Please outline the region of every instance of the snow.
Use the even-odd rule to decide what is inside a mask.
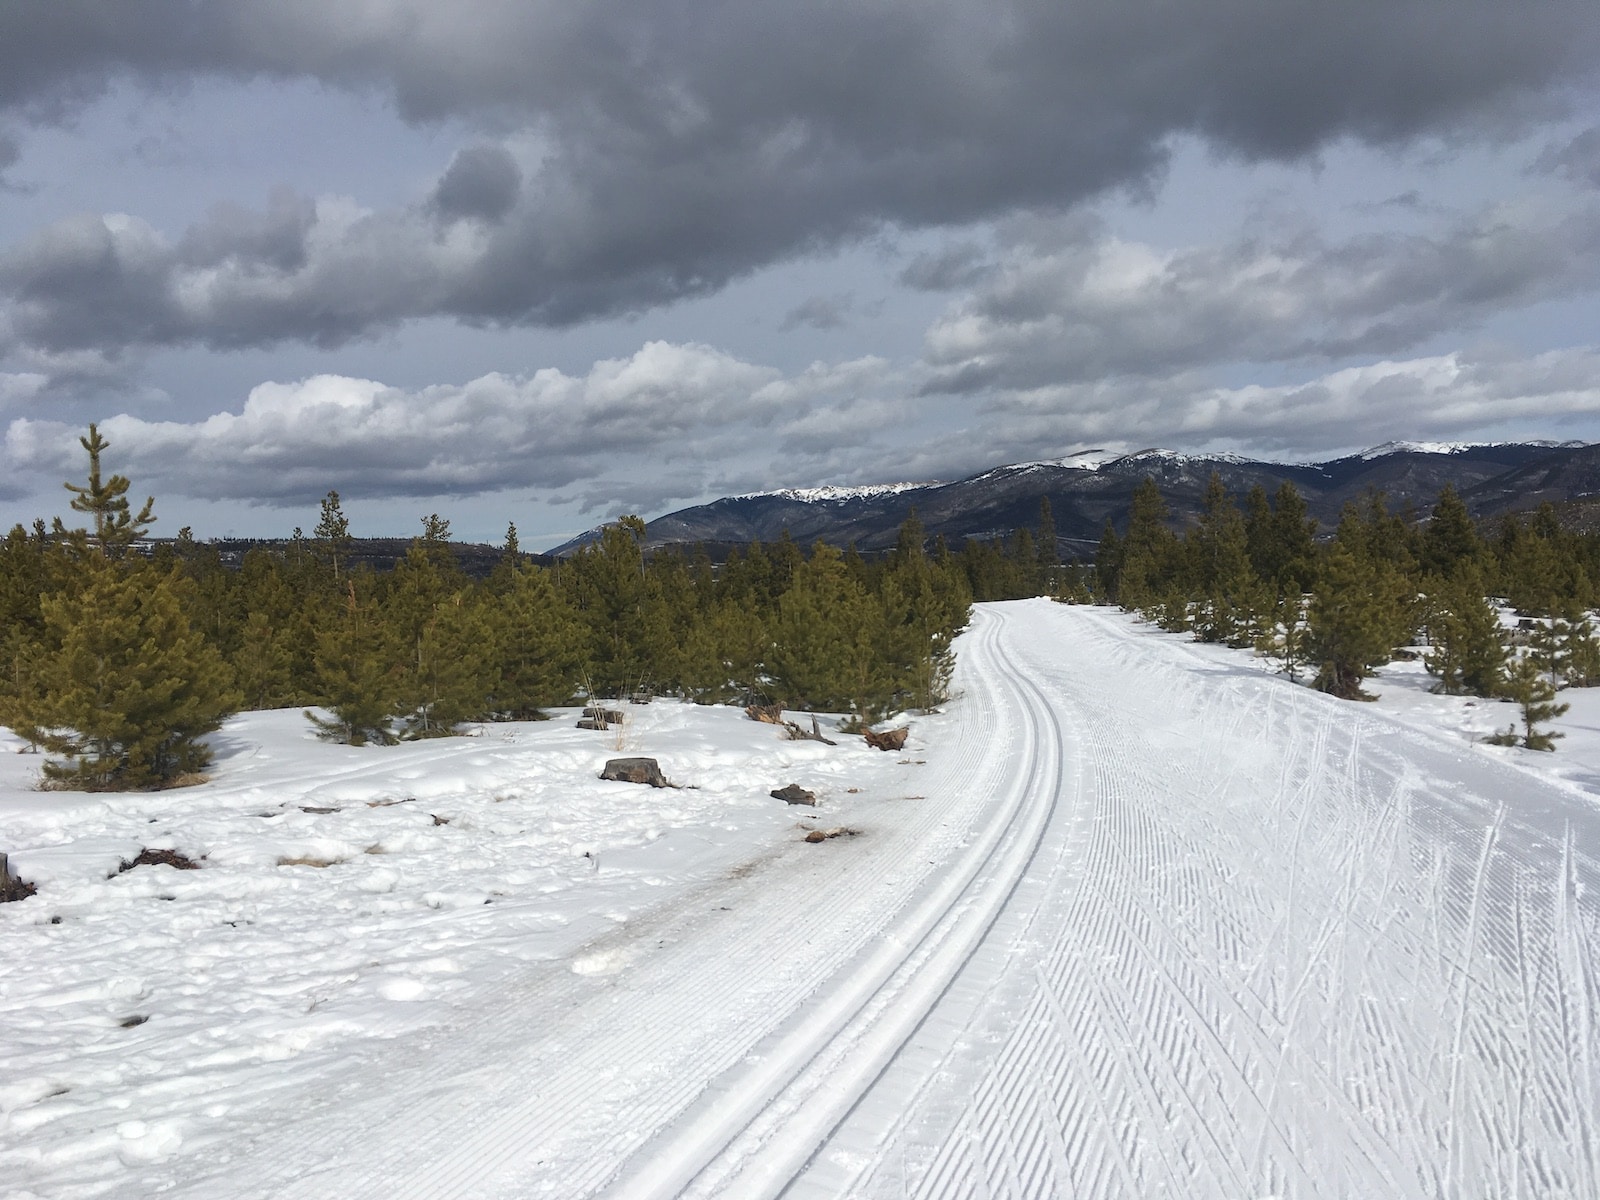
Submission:
[[[1461,453],[1480,445],[1493,445],[1489,443],[1450,443],[1399,441],[1392,441],[1363,451],[1357,456],[1365,460],[1373,459],[1399,453],[1415,453],[1445,455]]]
[[[1431,695],[1417,663],[1385,668],[1374,704],[1341,703],[1290,683],[1244,652],[1193,644],[1110,611],[1033,601],[981,607],[959,644],[958,695],[942,714],[917,717],[904,755],[789,740],[733,711],[662,703],[631,710],[622,753],[654,754],[681,790],[654,791],[595,779],[612,737],[555,721],[388,749],[321,745],[296,713],[247,714],[227,726],[212,783],[157,795],[89,796],[31,790],[32,756],[0,755],[0,840],[39,894],[1,909],[0,1176],[18,1197],[564,1197],[1369,1196],[1600,1195],[1600,1070],[1595,1063],[1600,876],[1600,698],[1573,691],[1555,755],[1492,747],[1475,739],[1509,722],[1508,706]],[[203,862],[200,870],[116,867],[144,847],[171,847]],[[820,793],[816,816],[766,797],[788,781]],[[854,835],[805,845],[802,827],[848,827]]]
[[[1218,462],[1243,465],[1247,465],[1257,461],[1236,454],[1223,452],[1203,455],[1195,455],[1155,448],[1141,451],[1124,456],[1120,461],[1130,463],[1149,461],[1162,461],[1185,465],[1193,463],[1209,463]]]
[[[574,711],[544,723],[485,726],[472,737],[361,749],[318,742],[299,711],[242,714],[224,727],[210,784],[153,794],[92,795],[34,790],[39,759],[0,730],[0,842],[16,874],[39,885],[36,897],[0,907],[0,1058],[0,1180],[53,1197],[150,1195],[278,1126],[283,1098],[334,1085],[383,1057],[383,1043],[414,1042],[466,1017],[498,990],[554,969],[592,978],[621,970],[632,950],[605,941],[663,903],[700,891],[798,837],[797,824],[838,823],[853,803],[878,795],[895,764],[862,746],[793,742],[735,711],[662,702],[630,707],[622,735],[576,730]],[[598,780],[605,758],[622,754],[653,754],[679,789],[652,789]],[[116,873],[145,847],[175,849],[203,864],[198,871],[147,865]],[[819,794],[818,818],[767,796],[771,789],[794,781]]]
[[[1582,446],[1582,442],[1559,442],[1551,440],[1534,440],[1514,443],[1498,442],[1454,442],[1392,441],[1362,451],[1356,457],[1369,460],[1399,453],[1414,453],[1444,455],[1458,454],[1477,448],[1492,448],[1505,445],[1544,447],[1552,448]]]
[[[1103,466],[1117,461],[1125,456],[1124,451],[1095,448],[1080,450],[1046,464],[1064,467],[1084,469],[1090,471],[1097,471]]]
[[[899,494],[907,491],[939,486],[937,482],[923,481],[850,486],[844,485],[826,485],[817,487],[748,493],[732,498],[737,499],[753,499],[776,498],[794,500],[809,503],[841,501]]]

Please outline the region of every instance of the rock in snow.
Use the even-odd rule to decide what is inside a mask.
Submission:
[[[663,774],[656,759],[643,757],[608,759],[600,775],[601,779],[647,785],[658,788],[671,786]]]
[[[802,788],[796,784],[791,784],[782,788],[771,790],[770,795],[774,798],[782,800],[791,805],[801,805],[814,806],[816,802],[815,794]]]

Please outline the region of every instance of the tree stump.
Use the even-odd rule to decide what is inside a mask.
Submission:
[[[904,746],[909,733],[909,727],[902,727],[882,732],[876,732],[870,729],[864,730],[864,737],[868,745],[883,751],[900,751]]]
[[[650,758],[632,757],[611,759],[607,761],[600,776],[602,780],[618,781],[646,785],[659,788],[672,786],[662,773],[656,759]]]
[[[758,704],[751,704],[744,709],[748,718],[758,722],[770,724],[783,724],[783,706],[779,704],[762,705]]]
[[[13,875],[10,871],[7,854],[0,852],[0,903],[18,901],[35,894],[36,889],[33,884]]]

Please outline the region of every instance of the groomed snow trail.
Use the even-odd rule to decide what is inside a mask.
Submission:
[[[1596,1018],[1600,823],[1595,805],[1466,746],[1444,747],[1364,710],[1192,652],[1183,643],[1109,613],[1030,604],[1003,607],[1000,656],[1042,694],[1071,743],[1062,795],[1027,878],[939,1005],[786,1192],[786,1196],[1589,1197],[1600,1195]]]
[[[524,981],[426,1047],[396,1046],[382,1096],[347,1087],[306,1099],[281,1133],[181,1192],[192,1197],[797,1197],[1593,1197],[1600,1194],[1600,1072],[1595,1064],[1600,807],[1470,747],[1449,747],[1354,706],[1206,656],[1111,612],[1028,602],[980,607],[962,645],[958,700],[943,717],[918,722],[904,799],[873,808],[857,837],[782,848],[728,880]]]

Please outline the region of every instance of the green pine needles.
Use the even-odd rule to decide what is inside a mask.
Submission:
[[[1504,732],[1493,735],[1488,741],[1496,745],[1517,746],[1538,751],[1554,751],[1556,739],[1565,735],[1557,731],[1541,730],[1540,726],[1568,712],[1569,704],[1555,702],[1556,688],[1539,664],[1530,656],[1523,656],[1516,659],[1506,673],[1505,695],[1518,706],[1522,730],[1519,735],[1515,722]]]
[[[22,737],[54,756],[41,768],[47,784],[97,790],[163,787],[194,778],[212,759],[204,736],[218,729],[239,703],[230,667],[188,616],[193,586],[179,567],[145,562],[128,552],[153,519],[151,500],[135,515],[125,499],[129,481],[118,474],[104,480],[99,457],[109,445],[94,425],[82,443],[91,460],[87,485],[68,484],[74,510],[93,516],[93,530],[68,530],[55,521],[56,539],[29,546],[16,530],[7,544],[9,560],[37,555],[46,589],[39,596],[36,611],[22,612],[7,641],[13,673],[0,713]]]
[[[1600,685],[1600,640],[1590,611],[1599,597],[1590,579],[1600,578],[1600,535],[1569,530],[1551,505],[1501,520],[1497,537],[1484,537],[1460,495],[1446,485],[1426,520],[1390,511],[1381,493],[1348,505],[1333,536],[1320,543],[1303,499],[1287,481],[1271,498],[1258,486],[1246,498],[1242,514],[1215,474],[1204,493],[1200,518],[1182,532],[1170,528],[1169,510],[1153,479],[1146,479],[1133,491],[1126,533],[1106,522],[1093,567],[1094,591],[1170,631],[1188,631],[1196,640],[1253,646],[1264,656],[1278,660],[1292,678],[1305,671],[1316,688],[1348,700],[1371,699],[1365,685],[1375,670],[1425,633],[1424,665],[1438,693],[1512,700],[1521,707],[1521,727],[1495,736],[1499,742],[1550,750],[1557,735],[1539,728],[1567,710],[1555,700],[1557,687]],[[1523,617],[1517,657],[1493,597],[1507,598]]]

